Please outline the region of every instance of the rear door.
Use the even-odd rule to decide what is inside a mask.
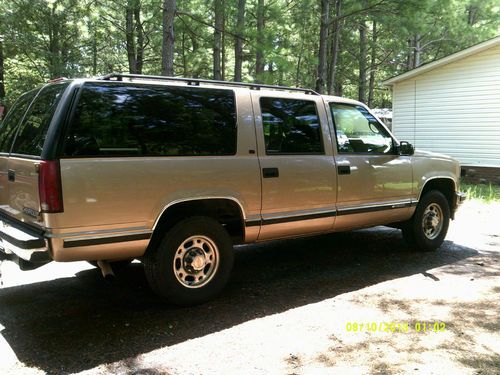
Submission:
[[[262,223],[259,240],[306,234],[331,230],[335,219],[336,183],[335,164],[330,133],[328,129],[327,116],[321,97],[314,95],[297,94],[292,96],[287,93],[253,91],[252,98],[256,122],[259,161],[261,169],[262,193]]]
[[[16,219],[28,222],[36,222],[39,218],[40,208],[37,167],[41,160],[42,152],[46,137],[55,109],[59,102],[61,96],[68,84],[64,82],[45,86],[38,92],[18,123],[11,149],[7,161],[3,156],[2,167],[2,180],[1,184],[3,192],[2,197],[2,209]],[[22,108],[18,108],[21,113]]]

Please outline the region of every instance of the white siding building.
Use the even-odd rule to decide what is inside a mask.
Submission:
[[[500,168],[500,36],[387,80],[384,84],[391,86],[393,94],[393,120],[392,129],[398,139],[411,142],[418,148],[447,154],[456,158],[465,166],[476,167],[489,167]]]

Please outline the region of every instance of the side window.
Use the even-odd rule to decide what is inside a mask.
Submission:
[[[183,156],[234,155],[236,151],[236,117],[234,92],[230,90],[183,87],[170,87],[155,85],[135,85],[89,83],[84,86],[65,142],[64,155],[69,157],[86,156]]]
[[[321,128],[315,102],[306,100],[260,97],[260,103],[266,149],[266,154],[324,154],[323,146],[321,134]]]
[[[19,128],[19,131],[17,135],[12,149],[12,153],[27,155],[41,156],[43,145],[45,140],[49,125],[56,107],[64,90],[68,85],[67,81],[66,83],[54,84],[44,87],[35,99],[22,123]]]
[[[25,114],[31,102],[36,94],[37,90],[35,90],[25,94],[19,98],[11,109],[4,120],[0,129],[0,153],[9,153],[12,145],[12,143],[20,122]]]
[[[338,149],[339,153],[363,153],[386,154],[393,153],[394,149],[392,138],[382,125],[362,106],[336,103],[330,103],[330,107],[335,124]]]

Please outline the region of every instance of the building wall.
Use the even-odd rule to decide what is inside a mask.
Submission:
[[[494,47],[398,83],[393,86],[393,131],[398,139],[410,141],[418,148],[448,154],[458,159],[463,165],[493,167],[500,167],[500,44]]]

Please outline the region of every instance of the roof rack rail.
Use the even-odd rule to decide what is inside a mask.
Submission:
[[[259,90],[262,88],[287,91],[297,91],[312,95],[321,95],[312,89],[303,88],[280,86],[254,83],[232,82],[227,81],[178,77],[149,75],[121,73],[111,73],[106,75],[96,78],[100,80],[111,80],[122,81],[123,78],[134,79],[156,80],[167,81],[185,82],[189,85],[198,86],[202,83],[209,84],[215,84],[240,87],[246,87],[255,90]]]

